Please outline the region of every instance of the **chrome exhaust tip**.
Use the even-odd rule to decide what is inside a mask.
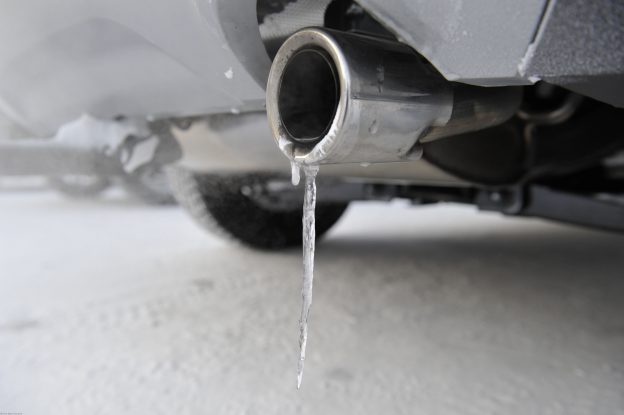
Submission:
[[[453,98],[457,96],[466,97],[466,93],[456,94],[454,84],[445,79],[419,55],[408,46],[399,42],[362,35],[309,27],[294,34],[284,42],[273,61],[267,85],[267,112],[273,135],[283,153],[291,160],[303,164],[372,163],[402,161],[417,159],[421,153],[419,141],[443,136],[465,132],[498,124],[513,115],[519,102],[516,94],[501,93],[500,88],[464,87],[470,90],[479,90],[471,100]]]

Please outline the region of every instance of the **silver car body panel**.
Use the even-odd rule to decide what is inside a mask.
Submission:
[[[236,21],[219,19],[219,2],[206,0],[137,0],[129,1],[35,0],[31,1],[7,0],[2,3],[0,17],[0,98],[4,112],[15,121],[26,127],[35,135],[52,135],[61,125],[87,113],[100,118],[108,118],[120,115],[158,117],[248,110],[262,108],[264,101],[264,89],[245,68],[231,48],[238,48],[238,55],[251,48],[224,34],[223,26],[236,25]],[[255,39],[268,70],[269,60],[264,51],[256,23],[254,36],[252,28],[246,27],[248,40]],[[255,24],[255,1],[237,1],[237,10],[251,9]]]
[[[87,113],[99,118],[113,118],[118,116],[173,117],[263,110],[265,96],[264,89],[271,61],[266,51],[257,21],[256,0],[54,0],[4,0],[0,17],[0,113],[36,136],[51,136],[63,125]],[[603,92],[597,97],[618,105],[622,97],[607,81],[624,73],[624,48],[621,43],[622,3],[599,0],[595,2],[543,0],[361,0],[360,4],[402,40],[428,58],[447,79],[483,86],[527,84],[543,78],[586,93],[596,90],[593,74],[604,75]],[[295,30],[322,15],[311,11],[311,0],[284,0],[284,16],[304,16],[284,27],[277,16],[270,16],[285,32]],[[569,18],[582,14],[603,20],[589,33],[585,23],[577,35],[584,39],[581,46],[559,39],[574,32],[575,25],[565,25]],[[579,46],[603,56],[605,44],[614,50],[607,60],[590,60],[590,67],[575,64],[584,53],[575,54],[571,48]],[[568,63],[552,68],[547,58],[557,50],[557,62]],[[319,9],[326,9],[327,1],[317,1]],[[299,4],[306,13],[299,13],[294,5]]]

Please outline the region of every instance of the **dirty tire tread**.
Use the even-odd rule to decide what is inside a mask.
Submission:
[[[153,205],[172,205],[176,203],[176,199],[170,189],[164,189],[156,191],[143,183],[141,178],[131,175],[125,175],[120,182],[121,187],[129,194],[146,203]]]
[[[184,208],[194,221],[204,229],[211,233],[232,241],[236,241],[234,237],[225,231],[209,213],[204,204],[202,195],[199,192],[196,175],[186,169],[178,168],[172,168],[167,171],[173,193],[180,206]]]

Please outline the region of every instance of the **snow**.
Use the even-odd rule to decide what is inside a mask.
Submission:
[[[50,192],[0,192],[0,412],[21,412],[25,414],[337,414],[479,414],[490,413],[621,414],[624,410],[624,237],[618,235],[577,229],[534,220],[512,220],[462,207],[411,207],[404,203],[356,205],[317,248],[314,311],[311,317],[305,385],[298,393],[293,382],[293,365],[298,355],[296,335],[301,285],[301,250],[265,254],[234,246],[203,233],[177,208],[156,208],[133,204],[114,194],[98,202],[70,202]]]

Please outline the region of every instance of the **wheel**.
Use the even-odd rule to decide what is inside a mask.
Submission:
[[[83,175],[63,175],[65,176],[52,177],[48,178],[48,182],[51,187],[64,195],[75,198],[84,198],[95,197],[109,187],[110,183],[108,178],[99,176]]]
[[[301,245],[302,237],[302,204],[288,208],[270,209],[242,193],[251,186],[265,182],[271,176],[253,175],[245,175],[229,176],[198,174],[177,168],[169,171],[170,182],[175,196],[178,201],[202,227],[223,236],[228,236],[254,248],[263,249],[278,249]],[[340,203],[318,203],[316,209],[316,234],[318,238],[330,229],[338,220],[344,212],[348,204]]]
[[[147,203],[157,205],[166,205],[175,203],[175,199],[172,192],[167,175],[164,168],[160,166],[148,166],[140,167],[136,172],[129,174],[123,176],[120,185],[130,194]]]

